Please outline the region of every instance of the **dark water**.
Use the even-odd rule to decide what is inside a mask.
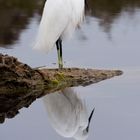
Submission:
[[[88,114],[95,107],[94,115],[91,123],[89,135],[89,140],[93,139],[96,140],[102,139],[109,140],[125,140],[123,139],[132,140],[140,140],[140,121],[139,123],[140,113],[139,109],[140,103],[140,89],[139,85],[140,81],[140,16],[140,0],[88,0],[88,8],[86,20],[79,31],[78,29],[71,40],[64,42],[64,46],[63,48],[64,52],[65,66],[72,67],[77,67],[109,69],[119,69],[124,71],[124,75],[119,77],[86,87],[78,87],[73,90],[85,100],[87,106]],[[0,52],[9,54],[19,58],[23,62],[27,63],[33,67],[39,66],[58,67],[54,64],[57,60],[56,50],[54,49],[47,55],[32,49],[33,44],[36,36],[44,1],[30,0],[26,1],[14,0],[0,0]],[[44,104],[41,98],[32,104],[29,109],[22,109],[19,114],[13,119],[8,119],[4,124],[0,125],[0,133],[1,139],[8,140],[12,140],[19,139],[23,140],[32,139],[36,140],[51,139],[67,139],[58,135],[50,125]]]

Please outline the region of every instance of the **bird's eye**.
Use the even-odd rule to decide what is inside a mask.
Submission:
[[[89,126],[87,126],[86,131],[89,132]]]

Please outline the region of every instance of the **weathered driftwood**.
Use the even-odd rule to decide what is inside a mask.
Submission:
[[[31,90],[36,89],[43,90],[45,89],[49,91],[47,92],[58,90],[62,88],[76,86],[85,86],[94,83],[96,83],[103,80],[108,79],[112,77],[117,76],[122,74],[122,71],[116,70],[99,70],[89,69],[69,68],[65,68],[60,70],[58,69],[34,69],[30,67],[26,64],[19,62],[16,58],[5,55],[0,54],[0,94],[4,93],[5,94],[9,94],[8,92],[12,90],[20,91],[27,90]]]
[[[35,99],[40,97],[49,93],[55,92],[55,91],[63,89],[67,87],[82,86],[90,85],[90,84],[99,82],[100,81],[111,78],[111,77],[118,76],[122,74],[122,71],[116,70],[97,70],[89,69],[69,68],[65,68],[60,70],[58,69],[34,69],[25,64],[24,64],[20,62],[15,58],[7,55],[4,55],[0,54],[0,122],[4,122],[5,118],[11,118],[15,116],[22,107],[28,107]]]

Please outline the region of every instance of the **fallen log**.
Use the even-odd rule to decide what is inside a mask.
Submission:
[[[17,111],[23,107],[28,107],[35,99],[50,93],[55,92],[55,91],[63,89],[67,87],[86,86],[95,83],[99,82],[103,80],[111,78],[115,76],[118,76],[122,74],[122,71],[118,70],[101,70],[89,69],[71,68],[55,69],[51,69],[41,68],[43,69],[36,68],[32,68],[26,64],[22,64],[24,63],[18,61],[17,58],[11,56],[0,54],[0,122],[3,123],[6,117],[7,118],[12,118],[19,113]]]
[[[90,84],[96,83],[106,79],[112,78],[112,77],[121,75],[123,71],[117,70],[103,70],[87,69],[73,68],[53,69],[36,69],[32,68],[26,64],[24,64],[18,61],[17,58],[6,55],[4,55],[0,54],[0,94],[9,94],[9,92],[14,91],[14,90],[18,92],[20,91],[27,90],[33,90],[37,89],[42,90],[48,90],[48,92],[52,92],[66,87],[81,86],[86,86]]]

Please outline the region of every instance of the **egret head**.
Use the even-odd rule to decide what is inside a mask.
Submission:
[[[94,108],[91,113],[88,119],[88,123],[86,127],[87,128],[81,127],[79,128],[77,132],[74,136],[75,139],[78,140],[86,140],[88,137],[89,128],[92,117],[94,112],[95,108]]]

